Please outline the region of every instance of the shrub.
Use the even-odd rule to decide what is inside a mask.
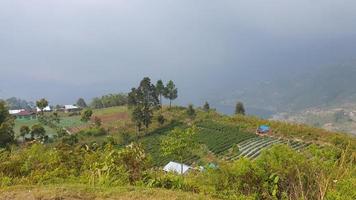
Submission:
[[[145,178],[144,182],[147,187],[159,188],[172,189],[183,190],[183,191],[199,193],[200,190],[198,186],[193,184],[187,179],[182,176],[177,175],[172,173],[154,172],[150,172]]]

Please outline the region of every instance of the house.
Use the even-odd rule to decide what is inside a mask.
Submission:
[[[164,166],[163,170],[166,172],[172,172],[180,174],[184,174],[191,170],[193,168],[187,165],[171,161],[172,162],[170,162],[165,166]],[[182,168],[183,166],[183,170]]]
[[[48,106],[44,108],[43,111],[46,112],[51,112],[52,110],[50,106]],[[36,107],[36,111],[39,112],[41,112],[41,109],[38,107]]]
[[[256,134],[264,136],[265,135],[269,133],[271,132],[269,131],[271,131],[269,126],[265,125],[261,125],[261,127],[260,125],[256,131]]]
[[[18,109],[14,110],[9,110],[9,114],[11,115],[15,115],[23,111],[25,111],[25,109]]]
[[[25,110],[23,111],[22,111],[14,115],[15,116],[17,117],[15,118],[22,119],[36,119],[36,113],[31,111]]]
[[[9,110],[9,114],[16,117],[16,118],[21,119],[32,119],[36,118],[36,113],[33,112],[28,110],[23,109],[20,109],[16,110]]]
[[[73,112],[78,111],[81,109],[77,106],[73,105],[64,105],[64,111],[67,112]]]

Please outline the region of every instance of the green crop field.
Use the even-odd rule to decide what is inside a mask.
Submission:
[[[66,128],[74,127],[86,124],[87,123],[83,122],[80,120],[80,116],[73,116],[69,117],[65,117],[61,118],[60,123],[59,125]]]
[[[114,107],[105,108],[101,109],[97,109],[93,110],[94,114],[94,115],[98,116],[105,115],[109,115],[113,114],[122,113],[128,112],[128,110],[127,106],[116,106]]]
[[[20,134],[20,129],[22,126],[26,126],[30,127],[36,124],[40,124],[39,123],[37,119],[16,119],[15,122],[14,131],[16,136],[19,136]],[[44,126],[45,129],[47,134],[50,136],[57,134],[55,133],[57,132],[53,129],[47,126]]]
[[[198,137],[198,141],[206,145],[210,151],[217,155],[221,155],[222,154],[231,148],[235,145],[245,140],[256,137],[255,134],[248,133],[241,131],[239,127],[226,125],[219,123],[211,121],[205,121],[197,124],[199,130]]]
[[[248,139],[256,137],[256,135],[251,133],[241,132],[238,127],[234,127],[211,121],[205,121],[197,124],[198,131],[197,136],[197,141],[201,144],[206,145],[209,150],[218,156],[221,155],[229,149],[241,142]],[[177,127],[184,128],[184,126],[180,123],[173,123],[165,127],[160,128],[153,132],[149,135],[142,138],[140,141],[153,158],[155,165],[161,165],[166,164],[169,160],[169,158],[165,158],[161,155],[160,146],[161,139],[166,135],[172,130]],[[197,160],[199,158],[195,156],[193,157],[186,158],[183,160],[187,163],[191,163]]]
[[[216,156],[229,160],[233,160],[244,157],[253,159],[260,155],[261,151],[270,147],[275,144],[287,144],[295,150],[300,150],[308,146],[310,144],[297,141],[282,139],[271,137],[260,137],[253,133],[244,132],[237,126],[228,125],[218,122],[207,120],[196,124],[198,129],[197,140],[200,144],[206,145],[207,149]],[[162,152],[160,150],[160,143],[163,137],[176,127],[184,128],[183,124],[179,123],[173,123],[164,127],[160,128],[145,136],[139,140],[143,145],[145,149],[152,157],[156,166],[162,166],[171,160],[162,156]],[[184,162],[188,164],[198,160],[199,158],[195,156],[195,157],[184,158]],[[230,153],[230,151],[237,146],[238,151]]]
[[[147,152],[151,155],[153,159],[154,165],[159,166],[169,163],[169,159],[162,156],[160,144],[162,138],[175,128],[181,128],[185,127],[180,123],[178,122],[174,122],[172,123],[167,125],[163,127],[157,129],[153,132],[146,136],[140,139],[139,142],[141,142]]]

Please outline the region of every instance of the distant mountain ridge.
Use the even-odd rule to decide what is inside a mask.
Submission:
[[[277,113],[280,112],[293,112],[315,107],[326,107],[356,102],[356,64],[352,65],[346,65],[319,67],[310,68],[299,73],[288,73],[288,71],[281,72],[278,76],[269,73],[266,78],[251,84],[243,89],[233,92],[233,98],[226,98],[220,102],[225,105],[233,105],[236,99],[243,101],[250,107],[263,109]]]

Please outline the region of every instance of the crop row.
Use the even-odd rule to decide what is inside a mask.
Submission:
[[[206,145],[209,150],[215,154],[221,155],[226,151],[231,148],[235,145],[251,138],[256,137],[254,134],[247,133],[240,131],[239,127],[225,125],[215,122],[210,121],[206,121],[198,124],[199,131],[198,138],[199,142]]]
[[[239,153],[235,155],[233,155],[227,158],[229,160],[233,160],[242,157],[251,158],[255,158],[260,154],[262,150],[270,147],[273,145],[281,143],[289,145],[292,149],[296,150],[300,150],[308,146],[309,144],[297,141],[291,141],[269,137],[256,137],[258,138],[253,138],[242,142],[237,145],[239,149]]]

